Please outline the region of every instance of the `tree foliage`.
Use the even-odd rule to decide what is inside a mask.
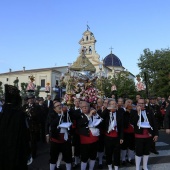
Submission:
[[[167,97],[170,93],[170,50],[168,49],[155,50],[154,52],[149,49],[144,49],[143,54],[140,56],[138,65],[141,71],[140,74],[143,79],[144,79],[144,72],[146,75],[146,80],[145,80],[148,86],[149,94],[152,95],[163,96]]]
[[[111,87],[114,85],[116,85],[117,89],[116,93],[118,97],[128,98],[132,98],[133,99],[136,93],[136,91],[135,84],[133,80],[129,79],[129,73],[127,72],[122,71],[122,72],[117,73],[116,75],[112,77],[110,76],[107,78],[103,78],[102,81],[102,89],[106,97],[111,97],[112,93],[111,91]],[[97,88],[100,89],[101,89],[101,85],[100,83],[100,87],[98,83]]]

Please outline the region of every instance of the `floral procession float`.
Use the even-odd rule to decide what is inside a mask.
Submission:
[[[103,92],[96,88],[96,84],[98,76],[97,76],[95,67],[93,65],[85,55],[85,51],[83,48],[80,55],[77,59],[73,64],[68,67],[68,70],[66,74],[61,77],[61,83],[65,83],[66,85],[66,93],[64,96],[63,104],[64,103],[68,105],[72,105],[75,98],[80,98],[80,99],[88,102],[89,103],[94,104],[96,103],[98,98],[102,98]]]

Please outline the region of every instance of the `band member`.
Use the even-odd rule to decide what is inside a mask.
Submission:
[[[144,170],[148,170],[147,165],[152,141],[153,139],[155,143],[156,142],[158,138],[158,129],[156,121],[154,115],[152,111],[145,108],[145,104],[144,99],[140,98],[138,101],[137,106],[137,111],[135,111],[132,115],[131,113],[130,123],[134,126],[135,138],[135,149],[136,157],[135,155],[136,166],[136,170],[140,170],[140,164],[142,157],[143,159],[143,168]]]
[[[72,122],[73,123],[72,126],[72,150],[74,158],[74,162],[73,167],[74,169],[78,168],[80,161],[80,137],[77,130],[77,115],[80,115],[81,114],[80,103],[80,98],[79,100],[78,98],[74,100],[74,107],[69,110],[69,114]]]
[[[41,138],[44,143],[45,143],[46,139],[45,134],[46,136],[45,131],[45,125],[48,113],[48,109],[44,103],[44,101],[43,97],[39,97],[39,106],[41,111],[40,112],[41,116],[40,114],[41,118],[41,123],[40,121],[41,125],[41,130],[40,128],[41,133],[39,134],[41,134]]]
[[[34,100],[35,98],[35,96],[33,95],[28,95],[27,100],[28,98],[28,104],[26,104],[23,106],[23,110],[25,113],[27,119],[28,125],[29,128],[28,128],[30,136],[31,145],[32,157],[34,158],[36,157],[37,149],[37,141],[39,140],[40,136],[41,117],[41,113],[40,113],[41,111],[39,106],[35,104]]]
[[[121,146],[121,155],[122,165],[126,165],[126,154],[127,156],[127,162],[131,164],[134,164],[133,159],[134,159],[134,155],[135,141],[134,130],[133,125],[130,124],[130,115],[133,114],[134,110],[132,110],[132,100],[128,99],[125,102],[125,108],[126,110],[123,115],[124,119],[124,141],[122,145]]]
[[[118,104],[117,102],[118,108],[119,109],[124,109],[125,110],[124,106],[124,102],[123,98],[118,98]]]
[[[51,95],[47,95],[47,100],[44,101],[46,102],[44,102],[47,107],[49,110],[53,108],[53,101],[51,99]]]
[[[100,133],[99,137],[97,155],[99,162],[98,169],[103,169],[103,164],[104,148],[104,130],[103,132],[104,126],[104,121],[102,121],[100,125]],[[107,104],[108,102],[108,100],[106,100],[103,102],[103,99],[99,98],[97,101],[97,106],[96,110],[98,115],[101,116],[102,116],[102,111],[106,108],[107,108],[106,102]],[[103,104],[105,102],[106,107],[103,106]]]
[[[88,159],[90,160],[89,163],[89,170],[93,170],[94,168],[96,158],[97,154],[97,150],[99,137],[100,132],[98,127],[100,123],[102,120],[98,114],[96,114],[96,110],[92,109],[90,112],[90,106],[87,102],[83,101],[81,104],[82,113],[79,116],[77,120],[78,133],[80,134],[80,141],[81,163],[81,170],[86,170],[87,163]]]
[[[167,134],[170,134],[170,100],[167,100],[166,103],[166,108],[165,106],[166,112],[164,122],[164,126]]]
[[[160,129],[162,119],[162,115],[160,110],[160,106],[157,104],[156,103],[156,97],[152,97],[154,96],[150,97],[150,101],[149,104],[148,109],[152,110],[153,113],[156,121],[157,123],[158,129]],[[151,152],[155,154],[159,154],[159,153],[156,149],[155,143],[157,142],[153,142],[155,141],[153,139],[152,144],[150,149],[150,153]]]
[[[123,142],[123,114],[118,109],[117,111],[117,106],[116,101],[110,101],[108,107],[108,108],[103,111],[103,116],[105,124],[105,148],[106,160],[108,167],[109,170],[112,170],[112,158],[114,152],[114,169],[117,170],[118,170],[118,166],[120,165],[120,144],[124,143]]]
[[[56,102],[53,107],[53,112],[50,112],[48,116],[48,120],[46,131],[46,139],[48,143],[50,139],[50,170],[55,170],[56,166],[56,162],[60,152],[63,154],[64,161],[66,162],[66,170],[71,170],[72,155],[71,148],[71,138],[69,134],[69,129],[71,125],[70,121],[69,116],[66,109],[65,108],[63,109],[61,104],[60,102]],[[49,126],[48,126],[50,123],[50,129]]]

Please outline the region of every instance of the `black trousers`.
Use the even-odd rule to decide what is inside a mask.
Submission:
[[[133,133],[124,133],[124,139],[122,144],[121,145],[121,149],[124,150],[131,149],[129,150],[134,150],[135,148],[135,134]]]
[[[149,155],[150,153],[151,143],[153,139],[152,138],[152,137],[148,138],[135,138],[135,148],[136,156],[138,156]]]
[[[37,151],[37,142],[39,138],[39,132],[30,132],[30,137],[31,145],[31,149],[32,157],[35,158]]]
[[[151,142],[151,146],[150,151],[152,152],[156,151],[156,145],[155,147],[156,141],[155,143],[153,139]]]
[[[45,142],[46,140],[45,125],[45,122],[42,122],[41,125],[41,138],[42,142]]]
[[[79,157],[80,155],[80,136],[74,131],[73,135],[72,136],[72,146],[74,146],[74,156],[75,156]]]
[[[95,143],[87,144],[81,144],[80,146],[81,160],[83,162],[87,162],[89,158],[91,160],[96,160],[97,154],[97,152],[98,142],[93,142]]]
[[[112,163],[112,156],[114,153],[114,164],[115,166],[119,166],[120,164],[120,139],[118,137],[114,138],[106,136],[105,137],[105,149],[106,159],[107,165],[113,164]]]
[[[69,141],[67,141],[63,143],[59,143],[51,142],[50,145],[51,143],[50,148],[50,163],[52,164],[56,164],[56,162],[58,158],[59,153],[61,152],[63,154],[63,158],[66,163],[71,163],[72,161],[72,157],[71,142]]]
[[[104,152],[104,141],[105,135],[104,134],[100,134],[98,144],[98,150],[96,151],[100,152]]]

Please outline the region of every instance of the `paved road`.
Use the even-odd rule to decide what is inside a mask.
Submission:
[[[149,167],[148,165],[149,170],[170,170],[170,135],[167,135],[164,130],[161,130],[160,133],[159,139],[156,145],[157,145],[157,150],[159,151],[159,155],[157,155],[151,154],[149,160]],[[38,146],[38,152],[37,157],[29,167],[29,170],[49,170],[49,145],[47,144],[39,143]],[[120,170],[135,170],[135,166],[128,166],[126,167],[120,167]],[[105,170],[108,168],[105,165],[103,170]],[[97,166],[96,169],[97,170]],[[64,170],[64,168],[62,169]]]

